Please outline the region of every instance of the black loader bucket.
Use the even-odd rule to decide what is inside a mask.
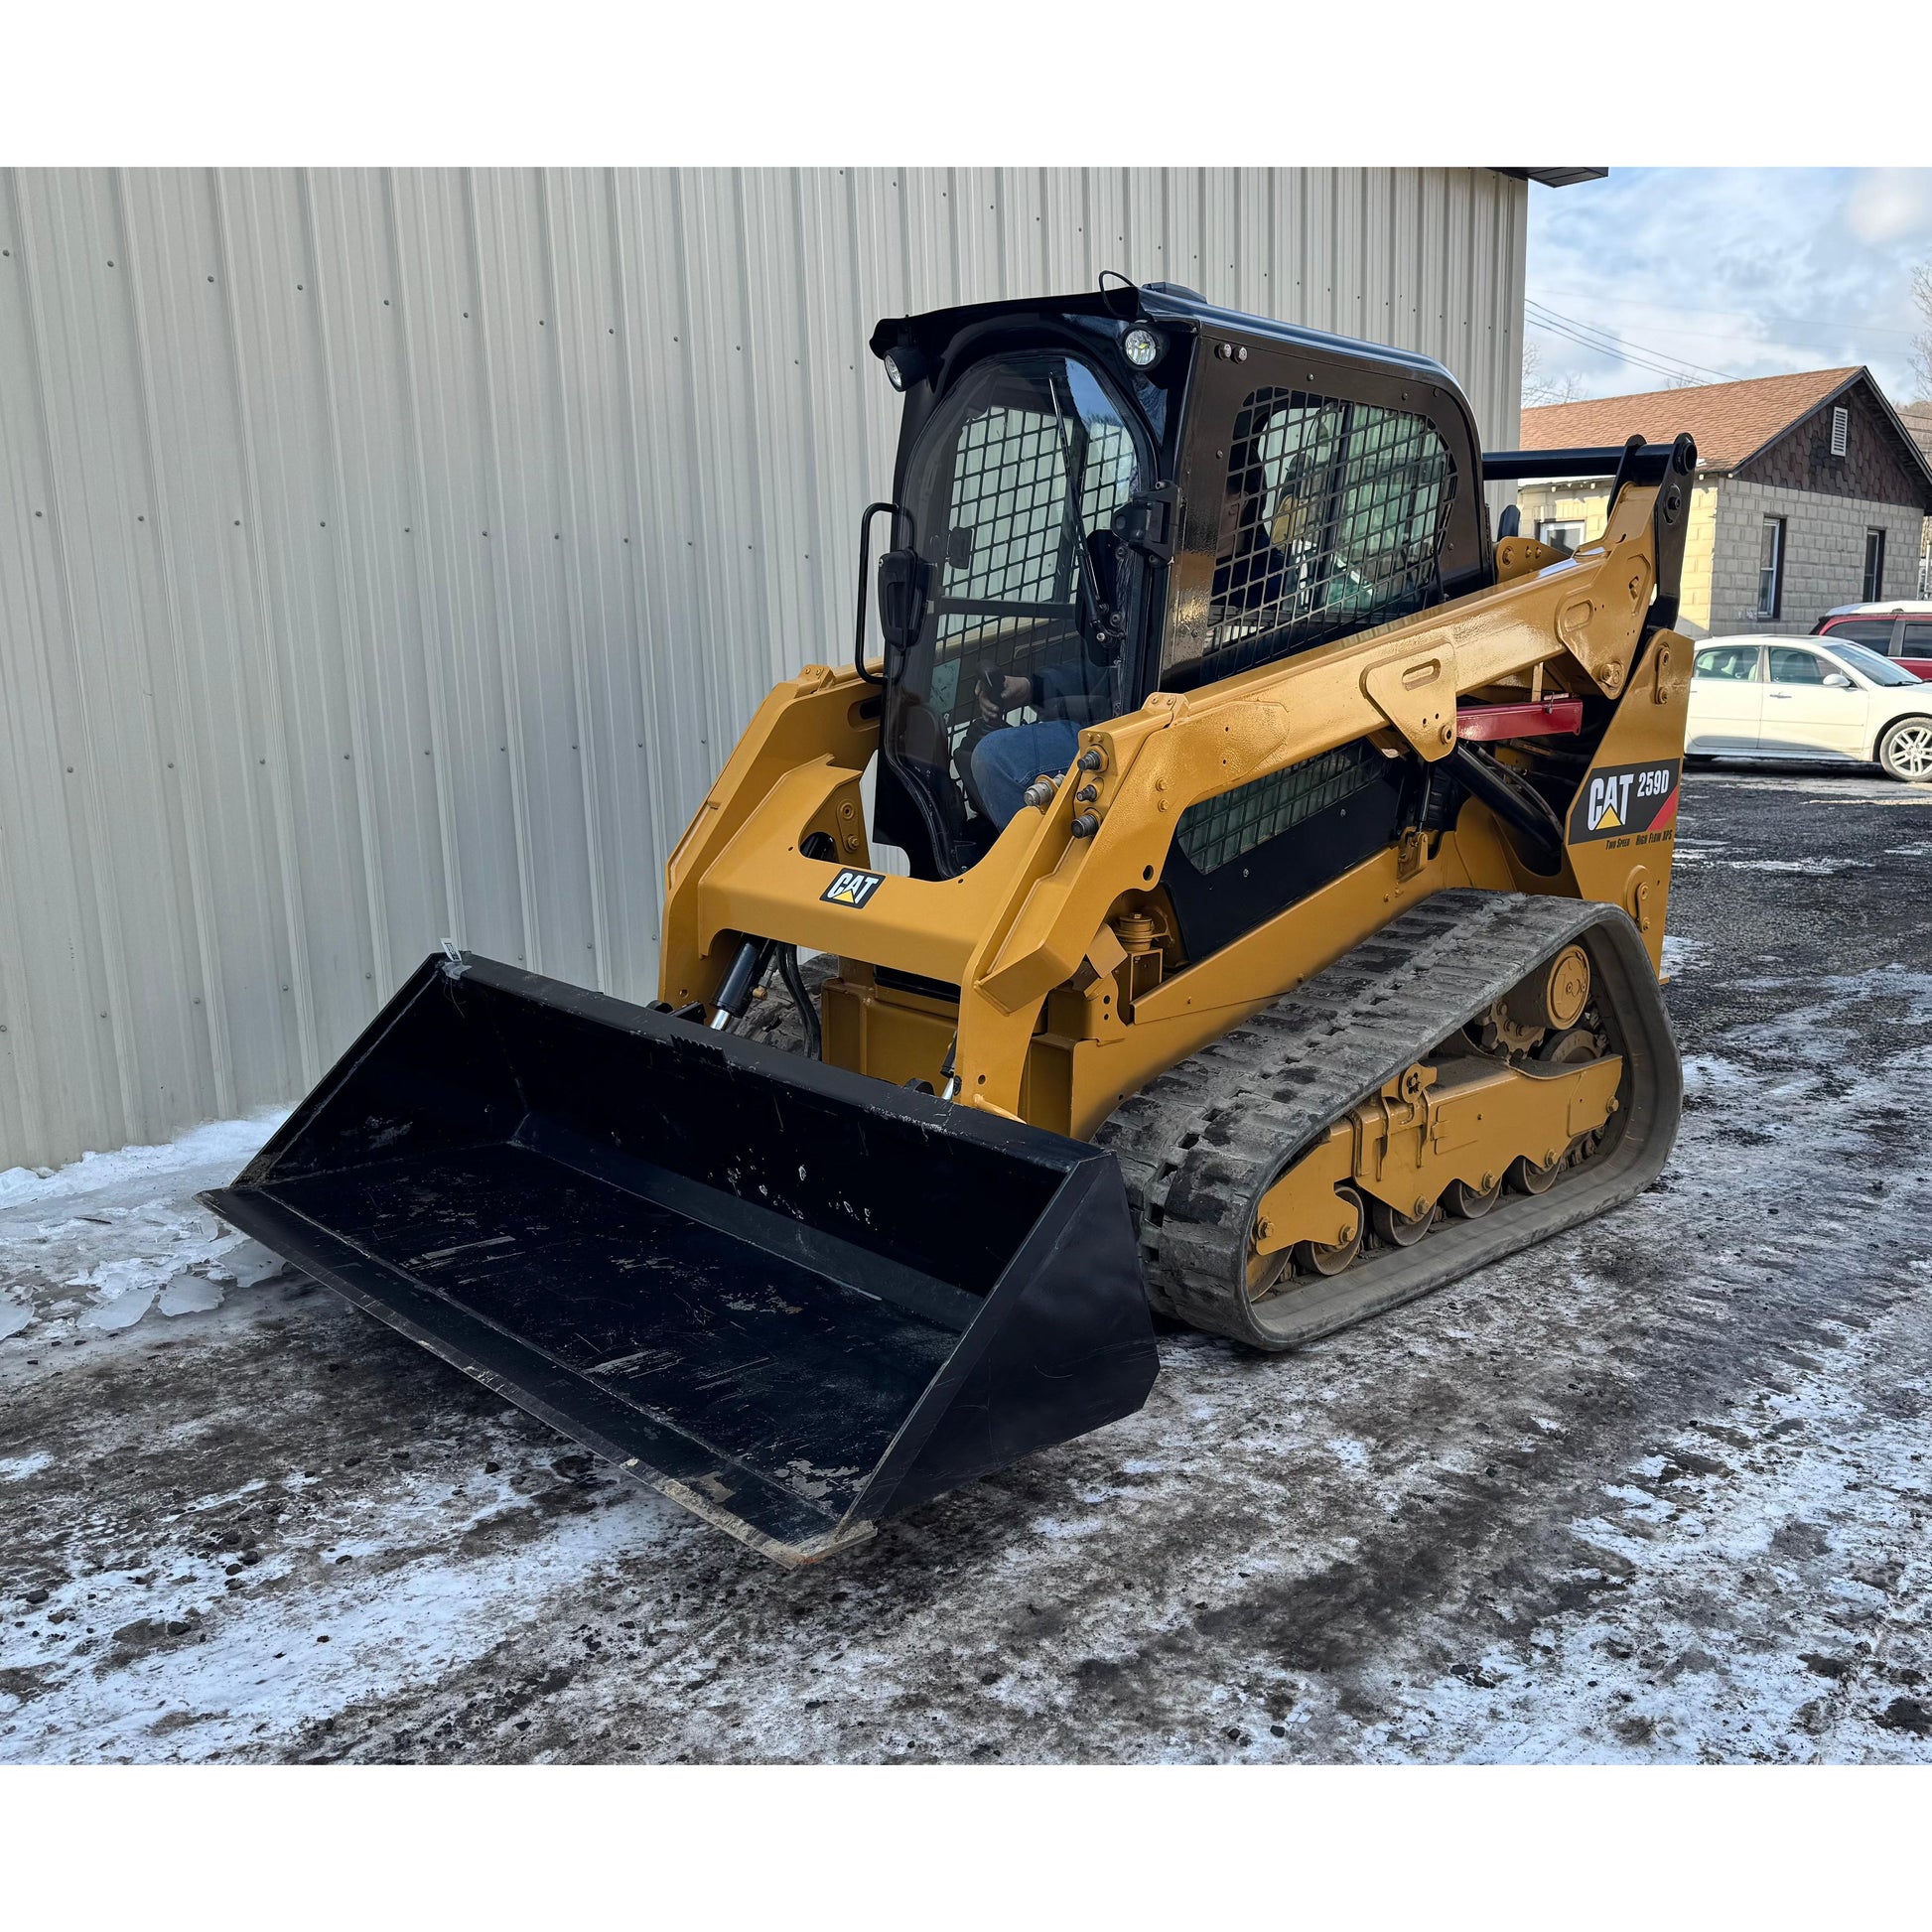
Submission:
[[[769,1557],[802,1563],[867,1536],[878,1522],[1041,1448],[1137,1411],[1157,1374],[1153,1336],[1124,1188],[1112,1156],[1058,1136],[721,1035],[659,1013],[483,959],[431,957],[230,1187],[203,1197],[223,1218],[500,1394]]]

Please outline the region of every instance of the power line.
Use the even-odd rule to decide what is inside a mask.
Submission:
[[[1702,379],[1679,367],[1651,360],[1627,348],[1610,347],[1560,328],[1529,318],[1530,327],[1582,346],[1622,366],[1647,370],[1663,378],[1673,386],[1701,386]]]
[[[1546,319],[1566,323],[1616,347],[1644,347],[1644,352],[1654,357],[1680,364],[1686,369],[1722,380],[1736,380],[1734,376],[1675,355],[1671,352],[1629,344],[1614,331],[1565,315],[1538,301],[1535,306]]]
[[[1625,365],[1645,368],[1679,385],[1699,386],[1699,380],[1683,368],[1650,359],[1627,345],[1611,347],[1558,325],[1545,322],[1533,315],[1525,318],[1531,327],[1571,342]]]
[[[1738,379],[1733,375],[1646,345],[1630,343],[1612,331],[1572,317],[1526,298],[1526,307],[1542,325],[1599,349],[1665,372],[1674,372],[1699,380],[1732,381]]]
[[[1741,320],[1762,321],[1767,319],[1762,311],[1740,312],[1691,305],[1662,305],[1597,289],[1545,284],[1550,292],[1563,296],[1583,296],[1607,306],[1641,309],[1664,315],[1724,316]],[[1832,316],[1817,316],[1809,320],[1828,327],[1883,334],[1909,341],[1921,332],[1871,324],[1863,320]],[[1686,330],[1682,333],[1708,335],[1713,333]],[[1739,340],[1733,337],[1718,337],[1719,340]]]
[[[1808,338],[1780,330],[1776,335],[1759,338],[1744,338],[1734,334],[1685,329],[1680,325],[1676,333],[1724,343],[1745,350],[1753,356],[1773,356],[1789,358],[1795,363],[1805,359],[1800,351],[1825,345],[1841,357],[1850,354],[1855,362],[1868,363],[1873,357],[1860,351],[1856,344],[1849,346],[1842,336]],[[1581,345],[1594,348],[1603,353],[1614,353],[1633,364],[1672,376],[1673,380],[1684,381],[1689,378],[1679,372],[1658,367],[1657,363],[1592,342],[1582,342]],[[1541,321],[1529,310],[1542,309],[1546,315],[1559,314],[1530,298],[1526,298],[1526,320],[1533,326],[1572,341],[1581,340],[1565,330]],[[1907,344],[1916,343],[1921,337],[1932,338],[1932,329],[1914,336],[1902,331],[1880,329],[1873,324],[1872,332],[1905,337]],[[1899,357],[1905,350],[1901,347],[1892,349],[1878,348],[1877,353],[1880,360]],[[1632,301],[1631,305],[1654,310],[1660,313],[1675,313],[1659,305]],[[1694,310],[1690,313],[1721,315],[1734,312]],[[1687,368],[1695,369],[1701,365],[1686,364]],[[1865,326],[1847,324],[1847,329]]]
[[[1536,304],[1526,304],[1526,319],[1531,325],[1616,360],[1640,366],[1680,382],[1695,382],[1705,378],[1694,372],[1695,366],[1668,356],[1666,351],[1654,350]]]
[[[1735,332],[1714,332],[1678,327],[1673,333],[1708,341],[1715,341],[1754,352],[1783,348],[1827,346],[1842,351],[1846,343],[1843,335],[1802,335],[1780,330],[1776,335],[1759,338],[1747,338]]]

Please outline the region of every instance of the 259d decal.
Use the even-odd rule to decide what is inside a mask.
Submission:
[[[1670,759],[1591,770],[1584,782],[1571,815],[1568,837],[1572,844],[1661,831],[1674,825],[1679,803],[1681,759]]]

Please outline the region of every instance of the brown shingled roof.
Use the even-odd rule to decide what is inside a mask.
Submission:
[[[1853,366],[1523,409],[1520,445],[1527,450],[1613,446],[1640,432],[1651,442],[1667,441],[1686,430],[1695,438],[1701,462],[1717,470],[1732,470],[1864,372]]]

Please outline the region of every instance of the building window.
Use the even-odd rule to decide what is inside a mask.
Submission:
[[[1831,445],[1831,455],[1835,458],[1842,458],[1847,455],[1849,444],[1849,409],[1845,407],[1834,407],[1832,414]]]
[[[1865,540],[1863,602],[1873,603],[1880,601],[1883,595],[1885,532],[1882,528],[1867,529]]]
[[[1538,523],[1536,532],[1537,540],[1551,547],[1573,553],[1585,541],[1586,523],[1582,520],[1545,520]]]
[[[1761,528],[1757,607],[1754,614],[1757,618],[1775,620],[1780,616],[1784,554],[1785,519],[1778,517],[1764,517]]]

